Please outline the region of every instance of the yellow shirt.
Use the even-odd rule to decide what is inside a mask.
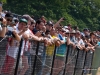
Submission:
[[[46,51],[46,55],[51,56],[54,54],[55,44],[51,44],[53,45],[47,46]],[[52,36],[52,38],[56,38],[56,36]]]

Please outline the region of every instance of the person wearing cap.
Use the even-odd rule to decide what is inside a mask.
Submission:
[[[56,55],[54,63],[54,68],[57,68],[58,68],[60,69],[54,69],[53,74],[53,75],[57,75],[63,68],[64,67],[60,68],[59,68],[59,67],[63,66],[66,56],[67,49],[66,51],[67,45],[69,45],[70,39],[69,37],[66,38],[65,36],[66,30],[63,28],[59,30],[58,38],[61,40],[61,45],[60,46],[56,48]],[[59,35],[60,33],[60,37]],[[62,75],[62,74],[61,73],[61,75]]]
[[[13,15],[11,13],[7,12],[5,16],[5,18],[7,21],[7,25],[10,25],[12,21],[13,17]]]
[[[53,23],[50,21],[49,20],[45,26],[46,26],[46,33],[45,34],[49,36],[50,36],[50,32],[53,27]]]
[[[18,52],[19,46],[20,41],[23,34],[27,29],[26,27],[27,25],[27,20],[25,19],[20,19],[20,21],[18,27],[17,26],[15,27],[16,29],[12,31],[14,35],[8,42],[9,42],[8,46],[7,51],[6,59],[3,67],[1,73],[5,75],[5,74],[9,75],[13,75],[13,70],[15,66],[14,65],[15,60],[16,62]],[[22,56],[22,53],[21,54]]]
[[[85,49],[85,44],[81,37],[82,36],[80,32],[81,31],[77,31],[75,35],[75,42],[73,43],[75,43],[77,48],[81,50]]]
[[[30,58],[27,58],[31,56],[26,54],[30,54],[30,50],[29,45],[30,43],[28,39],[30,38],[30,39],[38,41],[44,41],[44,39],[46,38],[42,37],[35,36],[29,28],[31,25],[29,24],[31,23],[26,20],[27,19],[22,18],[19,22],[19,28],[23,28],[23,24],[25,28],[26,29],[22,36],[24,38],[23,43],[21,55],[22,57],[22,63],[24,67],[23,68],[19,74],[22,75],[24,75],[26,71],[27,71],[29,67],[29,63],[27,62],[31,62],[27,60]],[[22,30],[22,32],[23,32],[23,31]]]
[[[89,30],[90,29],[86,28],[82,30],[84,31],[81,33],[83,37],[84,36],[89,36]]]

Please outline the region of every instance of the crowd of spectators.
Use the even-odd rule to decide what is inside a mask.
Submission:
[[[14,16],[11,12],[3,11],[0,16],[0,37],[5,38],[3,37],[10,36],[11,36],[7,43],[9,43],[7,48],[6,59],[4,64],[1,70],[1,74],[8,75],[13,75],[13,72],[10,72],[13,70],[14,62],[16,61],[19,45],[22,37],[23,39],[23,43],[21,53],[21,61],[23,66],[20,71],[19,74],[20,75],[24,75],[27,70],[28,70],[29,66],[27,52],[29,52],[30,49],[31,51],[30,44],[29,39],[30,39],[41,42],[40,44],[41,46],[45,45],[46,46],[46,50],[47,51],[43,51],[44,47],[40,47],[38,54],[41,59],[43,52],[44,52],[45,56],[50,59],[43,59],[43,62],[49,66],[53,65],[49,63],[51,63],[52,62],[47,62],[51,60],[55,49],[55,45],[56,47],[56,57],[54,65],[54,68],[59,68],[57,67],[63,66],[66,53],[67,44],[68,45],[70,45],[74,48],[72,49],[78,48],[76,49],[87,51],[91,50],[93,52],[97,46],[100,46],[100,30],[92,31],[91,32],[88,28],[84,28],[83,32],[82,30],[81,32],[77,26],[72,27],[72,25],[70,24],[61,26],[63,25],[59,24],[64,21],[66,21],[63,17],[61,18],[55,23],[51,20],[52,21],[47,21],[45,18],[45,16],[41,16],[39,19],[35,20],[34,18],[27,14],[25,14],[19,17],[18,16]],[[45,75],[48,73],[49,75],[49,70],[46,66],[43,70],[43,73],[41,74],[41,70],[36,71],[36,74],[38,75]],[[53,75],[57,75],[60,69],[55,69]],[[35,55],[34,53],[33,51],[33,55]]]

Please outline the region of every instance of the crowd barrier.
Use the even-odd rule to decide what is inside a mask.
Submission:
[[[92,63],[95,57],[94,56],[94,52],[93,52],[90,50],[86,52],[85,50],[80,50],[77,48],[75,49],[74,50],[72,46],[68,45],[67,45],[65,58],[60,58],[61,60],[61,61],[56,59],[60,57],[58,57],[56,55],[56,48],[58,47],[55,47],[54,51],[53,49],[53,53],[52,55],[48,55],[46,54],[47,50],[46,52],[47,47],[45,46],[43,42],[39,42],[31,40],[30,41],[30,50],[24,54],[27,56],[28,60],[28,64],[29,65],[27,70],[25,74],[26,75],[84,75],[91,74],[92,72],[91,68],[92,69],[94,65],[92,66],[93,63]],[[13,70],[10,72],[13,72],[13,75],[20,75],[21,69],[25,69],[22,67],[27,66],[27,65],[23,65],[22,60],[21,51],[23,43],[23,39],[21,39],[17,55],[16,61],[14,63]],[[4,65],[6,57],[8,41],[8,38],[0,38],[0,71],[1,75],[3,75],[2,73],[2,69]],[[60,62],[63,61],[62,63]],[[24,62],[26,62],[25,60]],[[62,65],[59,65],[60,64]]]

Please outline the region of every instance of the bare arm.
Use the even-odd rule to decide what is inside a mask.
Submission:
[[[0,31],[0,37],[5,37],[6,31],[6,22],[7,24],[6,19],[3,18],[3,24],[2,31]]]
[[[57,28],[58,27],[60,22],[64,21],[62,17],[61,19],[57,21],[54,25],[54,28]]]
[[[14,39],[18,41],[22,40],[21,39],[17,32],[15,31],[13,31],[14,37],[15,35]]]

